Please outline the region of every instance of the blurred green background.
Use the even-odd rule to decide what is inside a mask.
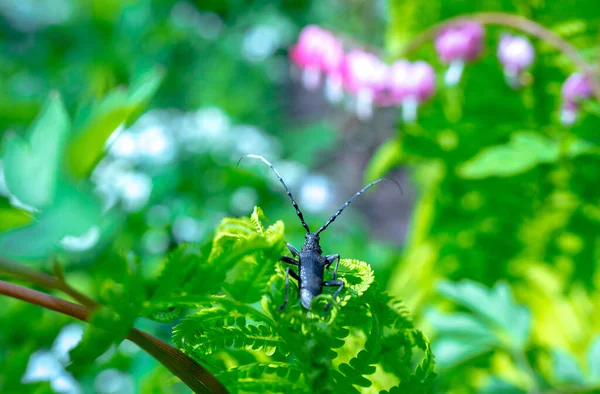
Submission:
[[[295,194],[312,227],[320,224],[367,181],[385,175],[402,183],[404,195],[385,183],[351,206],[322,237],[323,251],[369,262],[380,285],[405,302],[419,328],[431,338],[439,375],[435,390],[441,393],[528,393],[593,392],[600,389],[600,223],[599,152],[600,108],[596,101],[586,103],[575,125],[567,128],[559,123],[560,86],[577,69],[570,59],[548,44],[532,38],[537,53],[529,85],[516,92],[505,83],[495,52],[500,33],[513,30],[500,26],[488,26],[483,59],[467,67],[459,87],[443,87],[444,68],[429,42],[407,56],[431,62],[438,75],[438,94],[420,110],[418,123],[402,126],[397,108],[379,109],[372,120],[362,123],[341,106],[330,106],[320,93],[307,92],[291,77],[287,51],[304,25],[318,24],[380,52],[393,61],[419,32],[449,17],[485,11],[502,11],[535,20],[572,44],[591,65],[598,65],[600,10],[596,0],[545,1],[493,0],[450,2],[440,0],[332,1],[0,0],[0,256],[44,270],[60,260],[70,284],[101,296],[112,285],[113,261],[128,250],[140,256],[144,279],[151,285],[166,254],[182,242],[206,243],[223,217],[249,215],[257,204],[271,220],[284,220],[287,242],[300,246],[304,232],[281,186],[265,166],[250,161],[235,165],[242,154],[262,154],[274,164]],[[125,341],[87,366],[66,371],[62,361],[70,340],[79,336],[83,326],[60,315],[4,297],[0,302],[0,393],[43,392],[42,385],[22,382],[35,373],[35,355],[54,354],[45,365],[67,380],[75,392],[122,393],[186,392],[186,388],[149,356]],[[44,109],[56,128],[41,128],[30,152],[19,141]],[[168,341],[172,327],[141,318],[136,325]],[[58,92],[71,121],[56,115]],[[60,160],[55,155],[65,141],[69,144]]]

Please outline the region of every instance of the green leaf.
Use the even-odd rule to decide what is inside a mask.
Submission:
[[[29,212],[19,208],[12,206],[6,198],[0,197],[0,233],[8,231],[16,228],[25,226],[29,224],[34,220],[34,216]]]
[[[50,206],[43,210],[31,224],[0,235],[0,255],[17,259],[41,259],[58,250],[62,250],[61,241],[65,236],[81,236],[90,231],[100,231],[103,227],[111,224],[114,218],[110,215],[103,215],[101,204],[93,195],[82,192],[72,187],[60,185],[56,192],[57,196],[56,201]]]
[[[154,69],[127,90],[121,88],[113,91],[88,111],[82,112],[77,121],[76,136],[68,148],[68,162],[71,173],[77,178],[83,178],[87,177],[104,154],[106,142],[112,133],[122,124],[127,124],[135,119],[147,105],[161,83],[164,73],[161,69]]]
[[[527,171],[541,164],[558,161],[560,154],[560,148],[559,144],[537,133],[529,132],[521,132],[513,134],[508,144],[494,146],[483,150],[474,157],[459,167],[458,174],[464,178],[477,179],[495,176],[503,177],[516,175]],[[569,146],[568,157],[574,157],[592,150],[594,145],[578,140]]]
[[[304,393],[307,391],[303,387],[303,382],[299,379],[302,372],[300,368],[293,364],[282,362],[270,362],[268,363],[252,363],[230,368],[215,375],[232,393],[243,392],[299,392]]]
[[[219,375],[232,392],[301,392],[328,393],[334,391],[357,393],[357,387],[369,387],[380,363],[386,371],[393,371],[401,379],[400,392],[421,393],[430,392],[435,377],[433,355],[428,339],[413,327],[406,309],[376,287],[373,269],[365,262],[349,259],[341,259],[338,277],[344,281],[345,287],[327,316],[323,309],[334,289],[327,288],[315,301],[308,312],[293,302],[297,297],[296,285],[291,283],[290,303],[284,311],[277,310],[283,301],[285,277],[283,263],[276,263],[285,248],[283,223],[278,222],[268,227],[264,225],[264,214],[256,207],[250,218],[225,218],[215,232],[208,261],[199,259],[196,267],[204,267],[188,274],[188,264],[184,252],[178,251],[170,257],[161,276],[169,288],[181,278],[190,277],[186,284],[176,285],[187,295],[180,300],[186,300],[192,290],[206,281],[215,282],[215,295],[202,296],[203,300],[195,306],[203,309],[184,318],[173,330],[173,341],[182,351],[200,361],[212,362],[223,371]],[[347,357],[335,365],[332,361],[342,354]],[[186,274],[177,272],[179,266]],[[168,276],[179,278],[172,282]],[[218,274],[223,280],[214,280]]]
[[[588,372],[590,382],[595,383],[600,383],[600,336],[597,336],[590,346],[587,355],[588,368]]]
[[[484,323],[495,329],[501,329],[499,338],[509,346],[519,349],[523,349],[529,339],[531,326],[531,315],[528,309],[518,305],[514,301],[509,286],[504,282],[498,282],[494,288],[489,290],[482,285],[472,281],[464,280],[458,283],[453,283],[446,281],[441,282],[438,288],[440,293],[472,311]]]
[[[528,392],[516,386],[511,383],[499,378],[494,376],[490,380],[485,386],[481,392],[483,394],[525,394]]]
[[[114,258],[104,263],[109,266],[111,274],[111,278],[104,281],[102,285],[101,298],[102,306],[93,311],[90,321],[90,325],[86,328],[82,340],[70,353],[75,364],[89,364],[105,352],[113,345],[121,342],[133,327],[135,320],[139,314],[145,296],[139,272],[140,268],[139,260],[134,255],[130,254],[119,258]]]
[[[369,162],[366,170],[365,171],[365,183],[369,183],[384,176],[401,162],[402,154],[401,141],[396,138],[391,138],[382,144],[377,150]]]
[[[190,356],[200,359],[207,355],[230,348],[252,350],[259,350],[271,357],[278,349],[283,355],[287,354],[285,341],[274,332],[272,327],[265,324],[258,324],[248,323],[246,317],[238,313],[232,313],[218,308],[206,309],[186,318],[173,329],[173,341],[181,349]]]
[[[448,368],[464,362],[491,351],[494,348],[489,344],[482,343],[475,341],[461,341],[451,338],[441,337],[433,342],[432,349],[436,357],[436,361],[441,367]]]
[[[70,123],[68,115],[59,95],[53,92],[48,99],[41,113],[27,132],[24,138],[12,133],[7,133],[4,143],[4,168],[6,184],[11,193],[20,201],[35,208],[41,209],[51,204],[54,200],[64,147],[70,128]]]
[[[569,354],[559,349],[554,349],[552,353],[553,368],[554,376],[559,383],[570,383],[583,384],[585,380],[584,375],[577,361]]]
[[[485,343],[489,346],[493,345],[498,341],[493,331],[480,320],[466,313],[442,313],[431,307],[424,313],[427,320],[435,329],[438,334],[468,341],[476,341]]]

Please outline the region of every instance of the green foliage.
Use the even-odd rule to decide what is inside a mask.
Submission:
[[[390,139],[385,142],[379,147],[370,161],[368,167],[365,171],[365,182],[371,182],[383,176],[399,164],[402,159],[402,152],[400,144],[397,139]]]
[[[4,143],[3,156],[6,185],[12,195],[34,213],[29,214],[1,202],[0,211],[4,216],[0,228],[4,234],[0,234],[0,254],[14,258],[37,259],[58,252],[61,240],[67,236],[82,236],[89,232],[100,233],[103,229],[112,227],[116,220],[111,214],[103,215],[100,200],[90,193],[91,185],[87,182],[73,183],[72,177],[87,177],[105,152],[105,145],[108,138],[120,124],[135,119],[157,90],[164,72],[156,68],[128,90],[118,89],[111,92],[95,106],[81,110],[72,127],[69,116],[59,95],[52,93],[40,114],[23,138],[11,133],[6,134]]]
[[[163,273],[169,276],[169,286],[177,284],[178,294],[166,294],[164,282],[159,286],[162,295],[152,299],[163,307],[166,301],[171,307],[187,307],[192,299],[205,308],[184,318],[173,330],[173,341],[186,353],[216,368],[226,368],[218,375],[232,392],[285,392],[292,389],[302,392],[358,392],[358,387],[371,387],[377,366],[395,376],[392,380],[379,383],[393,392],[396,385],[406,392],[422,393],[431,389],[434,377],[432,352],[424,335],[413,327],[407,312],[377,288],[371,267],[363,262],[345,259],[341,261],[339,274],[347,286],[335,304],[330,316],[324,316],[323,308],[331,295],[319,296],[308,313],[297,304],[297,291],[291,290],[289,306],[282,312],[276,310],[283,301],[285,271],[278,261],[284,250],[283,225],[280,221],[265,228],[261,211],[257,207],[250,218],[224,220],[215,232],[211,250],[206,259],[197,254],[197,272],[190,274],[185,252],[176,251],[166,263]],[[182,268],[180,273],[170,270],[175,265]]]
[[[112,346],[121,342],[133,327],[135,319],[139,316],[143,302],[146,298],[145,291],[141,282],[140,273],[139,259],[132,255],[120,257],[106,263],[111,266],[104,268],[111,270],[111,277],[104,280],[100,289],[101,301],[101,307],[92,312],[90,323],[86,330],[80,343],[69,354],[75,363],[74,368],[79,364],[87,365],[103,354]]]
[[[106,142],[112,133],[122,124],[131,124],[139,115],[156,92],[163,78],[164,70],[155,69],[141,78],[128,89],[116,89],[101,100],[88,108],[81,109],[75,121],[75,137],[70,143],[67,156],[70,171],[77,178],[85,178],[89,175],[104,154]]]
[[[498,347],[517,352],[523,352],[530,338],[531,316],[527,308],[515,304],[510,289],[506,283],[499,282],[490,291],[480,284],[470,281],[464,281],[457,284],[449,282],[442,282],[438,288],[440,293],[466,309],[468,312],[443,313],[433,309],[429,310],[426,314],[426,318],[435,329],[439,337],[433,347],[438,363],[444,367],[450,367],[488,352]]]
[[[500,371],[501,376],[488,374],[476,390],[480,392],[491,393],[508,392],[512,393],[537,391],[541,388],[588,392],[597,388],[598,337],[586,351],[587,368],[568,352],[558,348],[550,349],[549,354],[542,352],[533,344],[531,335],[532,319],[531,311],[525,306],[518,304],[514,301],[510,287],[504,282],[499,282],[490,290],[477,283],[467,280],[456,283],[446,281],[439,284],[438,290],[441,294],[454,302],[459,309],[452,312],[442,312],[433,308],[426,311],[425,316],[435,332],[433,348],[438,366],[443,371],[466,371],[486,363],[501,362],[512,367]],[[543,368],[546,363],[549,367]]]
[[[59,95],[53,92],[38,118],[23,137],[13,134],[7,134],[4,143],[4,165],[7,170],[5,176],[7,186],[13,195],[26,204],[38,209],[49,206],[54,202],[63,152],[70,129],[70,123],[68,115]]]
[[[28,224],[33,220],[33,216],[28,211],[12,206],[7,199],[0,197],[0,216],[3,220],[0,223],[0,232],[5,232],[12,229],[24,226]]]
[[[395,135],[382,144],[369,165],[367,179],[382,176],[401,165],[406,165],[418,190],[409,238],[401,259],[388,282],[389,292],[405,300],[417,318],[425,317],[439,334],[431,343],[441,370],[438,391],[446,393],[479,392],[529,392],[565,386],[553,380],[552,354],[559,348],[581,364],[600,326],[594,317],[599,275],[597,235],[600,223],[596,208],[600,189],[590,186],[597,182],[599,161],[597,129],[600,122],[595,99],[584,103],[574,125],[566,126],[560,122],[561,86],[569,74],[579,70],[571,57],[549,43],[506,25],[501,20],[521,16],[544,26],[576,48],[577,53],[592,63],[597,59],[598,10],[590,0],[575,4],[519,2],[508,0],[415,3],[407,0],[390,0],[386,47],[389,58],[407,57],[411,60],[428,60],[437,71],[437,95],[419,107],[419,120],[413,124],[400,124]],[[493,11],[496,19],[485,25],[484,49],[481,58],[467,64],[458,86],[444,86],[443,75],[448,66],[439,60],[432,35],[417,48],[413,46],[423,32],[448,19]],[[521,89],[508,87],[496,54],[500,38],[503,33],[526,35],[535,47],[535,64],[525,73]],[[460,304],[462,310],[450,314],[443,311],[444,296]],[[436,291],[438,280],[464,281],[450,287],[446,282]],[[530,373],[523,360],[530,360]],[[509,282],[514,296],[508,296]],[[565,367],[575,364],[564,360]]]
[[[562,158],[572,158],[589,151],[593,148],[592,144],[579,140],[569,144],[565,152],[561,152],[561,145],[532,132],[520,132],[512,135],[510,142],[506,145],[498,145],[484,150],[458,168],[459,176],[469,179],[478,179],[493,176],[513,176],[530,170],[536,166],[545,163],[555,163]]]

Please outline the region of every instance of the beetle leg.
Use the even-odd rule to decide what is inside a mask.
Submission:
[[[335,300],[343,288],[345,283],[341,280],[330,280],[323,283],[324,286],[339,286],[338,288],[335,292],[333,296],[331,301],[325,306],[325,312],[327,312],[332,305],[333,300]]]
[[[290,275],[299,282],[299,278],[298,274],[289,267],[287,267],[286,270],[286,288],[284,302],[278,309],[278,311],[279,311],[283,310],[286,306],[288,302],[289,294],[289,277]]]
[[[293,255],[293,256],[298,257],[300,256],[300,253],[292,244],[288,243],[287,242],[287,246],[290,251]]]
[[[328,255],[325,257],[327,262],[325,266],[328,270],[329,269],[331,265],[335,260],[336,262],[336,263],[333,274],[333,279],[336,279],[338,269],[340,260],[340,255],[338,254],[334,254],[332,255]]]
[[[282,256],[280,259],[280,261],[282,261],[286,263],[294,265],[299,266],[299,262],[298,261],[286,256]]]

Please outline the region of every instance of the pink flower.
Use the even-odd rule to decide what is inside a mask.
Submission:
[[[367,119],[371,117],[373,103],[375,96],[385,88],[385,81],[388,71],[388,66],[376,56],[370,53],[355,49],[346,54],[341,68],[343,85],[346,90],[355,96],[356,101],[355,106],[356,115],[361,119]]]
[[[435,73],[432,67],[428,63],[421,61],[411,63],[407,61],[401,60],[393,64],[390,69],[387,85],[392,99],[398,103],[411,98],[420,103],[432,97],[435,92]]]
[[[521,80],[521,76],[524,70],[530,66],[534,62],[535,54],[534,49],[531,43],[526,37],[506,34],[501,36],[498,48],[497,55],[503,67],[506,80],[510,86],[516,89],[520,88],[522,84]]]
[[[441,31],[438,35],[435,41],[435,47],[441,59],[446,63],[450,63],[457,60],[468,62],[475,60],[481,54],[483,47],[483,40],[485,33],[483,26],[476,22],[469,21],[457,24],[449,27]]]
[[[531,43],[526,37],[505,34],[501,36],[498,48],[498,57],[504,68],[511,73],[518,75],[526,68],[530,66],[534,61],[535,55],[534,49]]]
[[[368,90],[374,92],[382,88],[385,78],[387,70],[387,65],[376,56],[370,53],[355,49],[349,52],[345,57],[342,66],[342,76],[345,89],[353,93],[357,93],[361,90]]]
[[[384,105],[402,105],[402,114],[405,122],[413,122],[416,118],[418,106],[425,101],[432,97],[435,92],[435,73],[432,67],[427,63],[423,61],[418,61],[413,63],[403,60],[395,62],[390,68],[386,83],[388,96],[380,101]]]
[[[343,47],[340,41],[330,32],[314,25],[308,25],[301,32],[297,44],[291,48],[289,55],[291,60],[302,70],[302,80],[304,85],[307,89],[314,90],[320,85],[321,75],[324,73],[333,77],[339,79],[340,69],[344,55]]]
[[[454,86],[460,81],[465,63],[473,61],[481,55],[483,48],[483,40],[485,33],[483,26],[477,22],[469,21],[453,25],[442,30],[437,36],[435,42],[435,48],[442,61],[450,64],[445,76],[445,81],[448,86]]]
[[[574,123],[579,109],[580,102],[593,96],[593,87],[587,76],[581,73],[574,73],[568,77],[562,87],[561,93],[563,101],[561,112],[561,122],[566,125],[570,125]]]

